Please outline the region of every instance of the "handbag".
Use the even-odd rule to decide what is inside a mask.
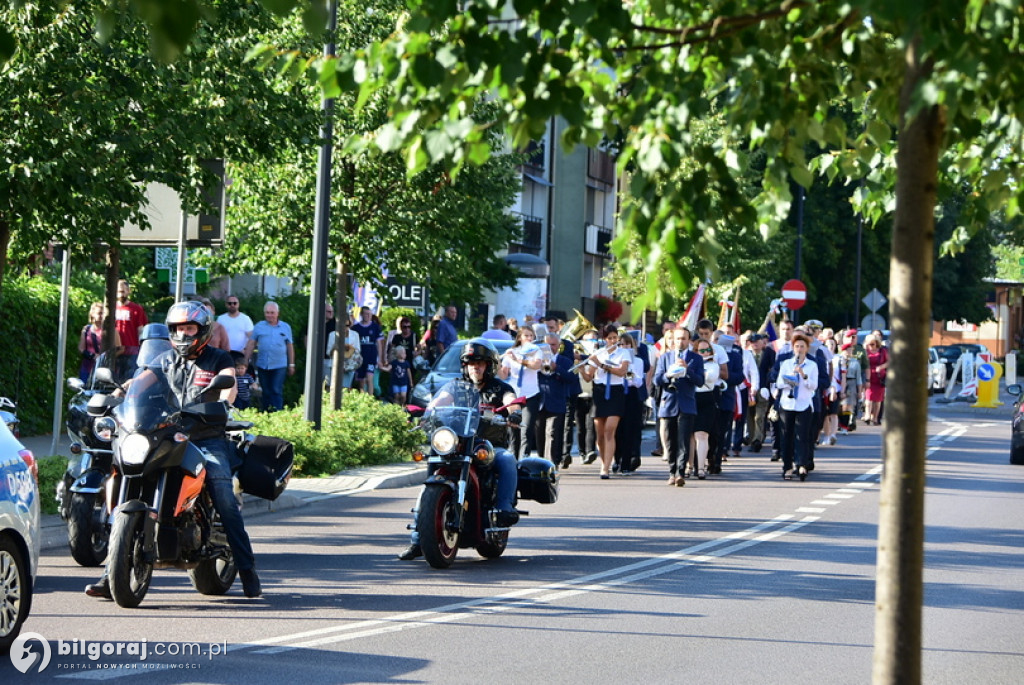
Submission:
[[[363,361],[360,351],[350,344],[346,344],[343,350],[343,367],[344,371],[349,372],[354,371],[362,365]]]

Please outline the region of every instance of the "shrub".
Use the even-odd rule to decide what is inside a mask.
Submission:
[[[38,477],[41,511],[45,514],[56,514],[58,510],[58,504],[55,498],[56,486],[63,476],[68,466],[68,458],[59,455],[38,458]]]
[[[346,390],[343,397],[342,409],[338,411],[331,410],[329,401],[325,398],[320,430],[316,432],[304,418],[302,406],[287,407],[284,411],[264,413],[251,409],[241,412],[241,417],[254,423],[253,433],[283,438],[295,445],[295,470],[298,475],[311,476],[332,475],[346,468],[391,463],[408,460],[412,451],[423,442],[422,433],[412,430],[406,412],[398,406],[380,402],[363,393]]]
[[[0,393],[17,403],[21,432],[27,436],[50,432],[52,425],[54,389],[57,372],[57,344],[59,329],[60,286],[38,277],[19,277],[6,280],[0,302],[0,321],[4,321],[4,335],[0,337],[0,357],[5,361],[0,366]],[[67,337],[64,378],[78,376],[80,357],[77,348],[80,330],[87,322],[88,310],[93,297],[85,290],[72,288],[69,295]]]

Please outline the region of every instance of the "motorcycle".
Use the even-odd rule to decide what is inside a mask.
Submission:
[[[107,555],[110,530],[110,512],[106,504],[105,484],[112,473],[112,441],[117,428],[112,412],[123,400],[108,393],[117,387],[94,378],[89,386],[73,376],[66,384],[76,392],[69,403],[66,429],[71,441],[70,450],[73,456],[63,477],[56,489],[58,512],[67,525],[69,548],[74,559],[81,566],[94,567],[102,564]],[[145,366],[170,348],[169,334],[164,324],[149,324],[144,328],[138,362],[139,366]],[[99,356],[96,368],[108,367],[105,353]]]
[[[20,437],[19,420],[16,414],[17,408],[16,403],[6,397],[0,396],[0,420],[7,425],[7,427],[16,438]]]
[[[492,466],[495,459],[495,450],[491,442],[481,437],[482,427],[492,430],[508,430],[507,407],[480,407],[480,394],[473,384],[457,378],[445,385],[423,414],[422,427],[429,436],[429,449],[415,454],[414,461],[428,460],[429,474],[417,509],[414,525],[425,560],[434,568],[448,568],[453,564],[460,548],[474,548],[484,558],[499,558],[506,549],[510,528],[499,526],[494,508],[497,485],[496,475]],[[535,456],[519,461],[517,490],[519,497],[544,503],[555,503],[558,493],[558,475],[553,463]],[[521,515],[528,515],[526,511],[518,510]]]
[[[56,486],[58,512],[67,525],[69,548],[73,558],[80,566],[93,567],[101,565],[106,557],[110,528],[104,486],[112,471],[112,441],[117,426],[111,412],[123,401],[101,391],[87,388],[78,378],[69,378],[68,387],[77,391],[70,402],[66,424],[67,432],[72,441],[70,448],[72,455],[62,480]]]
[[[187,570],[194,588],[203,595],[224,595],[233,585],[237,571],[224,529],[205,485],[206,473],[204,451],[193,441],[220,435],[227,431],[243,431],[253,424],[229,421],[228,406],[220,401],[193,404],[177,410],[171,406],[172,391],[165,375],[158,369],[139,369],[122,403],[113,410],[118,426],[113,447],[114,475],[107,482],[107,505],[114,513],[110,536],[107,569],[112,597],[120,607],[137,608],[148,591],[154,569],[174,567]],[[234,381],[231,376],[217,375],[209,382],[208,391],[228,389]],[[113,380],[109,369],[99,369],[96,375],[106,382]]]

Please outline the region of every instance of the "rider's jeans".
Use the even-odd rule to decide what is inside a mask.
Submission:
[[[232,475],[234,468],[240,465],[240,459],[235,449],[224,438],[213,438],[194,442],[198,446],[205,450],[207,461],[206,465],[208,489],[216,509],[224,526],[227,539],[238,570],[248,570],[254,568],[254,555],[250,540],[245,529],[240,506],[233,489]]]

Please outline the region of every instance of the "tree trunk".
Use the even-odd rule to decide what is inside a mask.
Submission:
[[[336,344],[331,352],[333,361],[330,383],[330,399],[331,407],[335,410],[341,410],[343,390],[341,383],[344,375],[342,351],[347,343],[347,337],[349,320],[347,296],[347,280],[345,272],[345,259],[339,255],[336,259],[335,314],[336,330]]]
[[[0,295],[2,295],[3,289],[3,284],[6,270],[9,246],[11,235],[10,223],[5,219],[0,219]]]
[[[103,323],[102,350],[107,351],[115,350],[116,327],[117,286],[120,274],[120,254],[118,248],[111,246],[106,250],[105,295],[105,299],[107,314]],[[116,358],[116,353],[109,356],[111,360],[109,365],[112,371],[115,367],[113,362]]]
[[[913,685],[921,681],[925,461],[928,403],[927,369],[933,270],[934,218],[940,147],[945,127],[944,111],[939,105],[924,109],[911,120],[907,119],[914,87],[931,75],[932,60],[921,62],[917,40],[906,51],[907,69],[901,95],[901,126],[897,156],[896,207],[892,237],[890,303],[892,338],[886,388],[883,434],[884,471],[881,488],[876,590],[876,610],[873,679],[874,684]]]

